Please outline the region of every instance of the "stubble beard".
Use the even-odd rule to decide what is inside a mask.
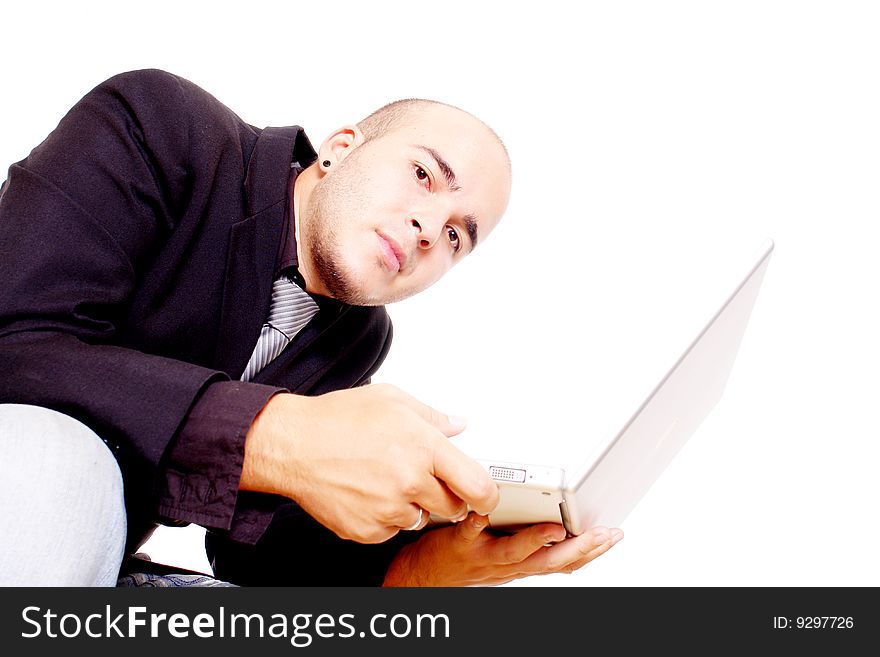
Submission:
[[[335,179],[331,177],[320,182],[315,188],[304,218],[302,230],[307,231],[310,237],[307,249],[315,273],[323,286],[334,299],[350,305],[364,306],[381,305],[368,297],[355,283],[355,277],[344,265],[344,260],[338,235],[335,226],[338,222],[345,221],[347,214],[344,201],[351,200],[352,190],[345,182],[343,172],[337,171]],[[348,203],[348,207],[357,207],[357,203]]]
[[[372,305],[366,302],[364,295],[357,290],[351,281],[350,277],[342,265],[335,233],[328,231],[329,235],[325,234],[313,242],[310,251],[315,270],[323,285],[333,298],[350,305]]]

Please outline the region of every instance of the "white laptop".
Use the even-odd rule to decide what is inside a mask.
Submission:
[[[590,441],[593,453],[580,455],[581,460],[562,467],[479,459],[499,486],[500,502],[489,518],[490,527],[509,529],[541,522],[562,523],[571,535],[578,535],[595,526],[618,527],[718,402],[724,390],[774,247],[772,240],[766,240],[737,285],[720,300],[720,307],[620,431],[598,446]]]

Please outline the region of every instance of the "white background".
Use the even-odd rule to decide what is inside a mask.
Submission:
[[[880,585],[877,470],[880,459],[877,230],[880,208],[880,14],[869,2],[432,2],[153,2],[28,2],[5,6],[0,21],[0,165],[5,169],[43,139],[70,106],[97,83],[122,70],[159,66],[197,82],[255,126],[301,124],[315,141],[392,99],[415,96],[439,99],[472,111],[493,126],[511,151],[515,187],[506,219],[477,253],[424,295],[390,307],[396,330],[395,347],[376,380],[391,381],[438,408],[470,418],[469,428],[456,442],[469,452],[543,459],[581,441],[614,434],[694,335],[742,264],[768,236],[777,246],[724,398],[622,527],[627,538],[577,575],[526,579],[520,585],[594,586]],[[159,531],[146,549],[157,560],[206,570],[199,528]]]

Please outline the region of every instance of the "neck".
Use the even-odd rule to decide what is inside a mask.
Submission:
[[[307,242],[309,233],[308,228],[303,232],[303,210],[308,207],[310,197],[319,176],[317,164],[313,164],[300,172],[293,185],[291,203],[293,215],[298,266],[300,272],[305,282],[307,291],[316,294],[327,294],[321,290],[318,277],[314,276],[314,267],[309,255],[309,251]]]

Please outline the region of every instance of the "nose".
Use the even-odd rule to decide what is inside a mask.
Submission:
[[[422,249],[430,249],[436,241],[439,234],[442,222],[428,219],[424,217],[418,219],[414,217],[410,217],[408,221],[410,225],[414,230],[416,234],[418,247]]]

